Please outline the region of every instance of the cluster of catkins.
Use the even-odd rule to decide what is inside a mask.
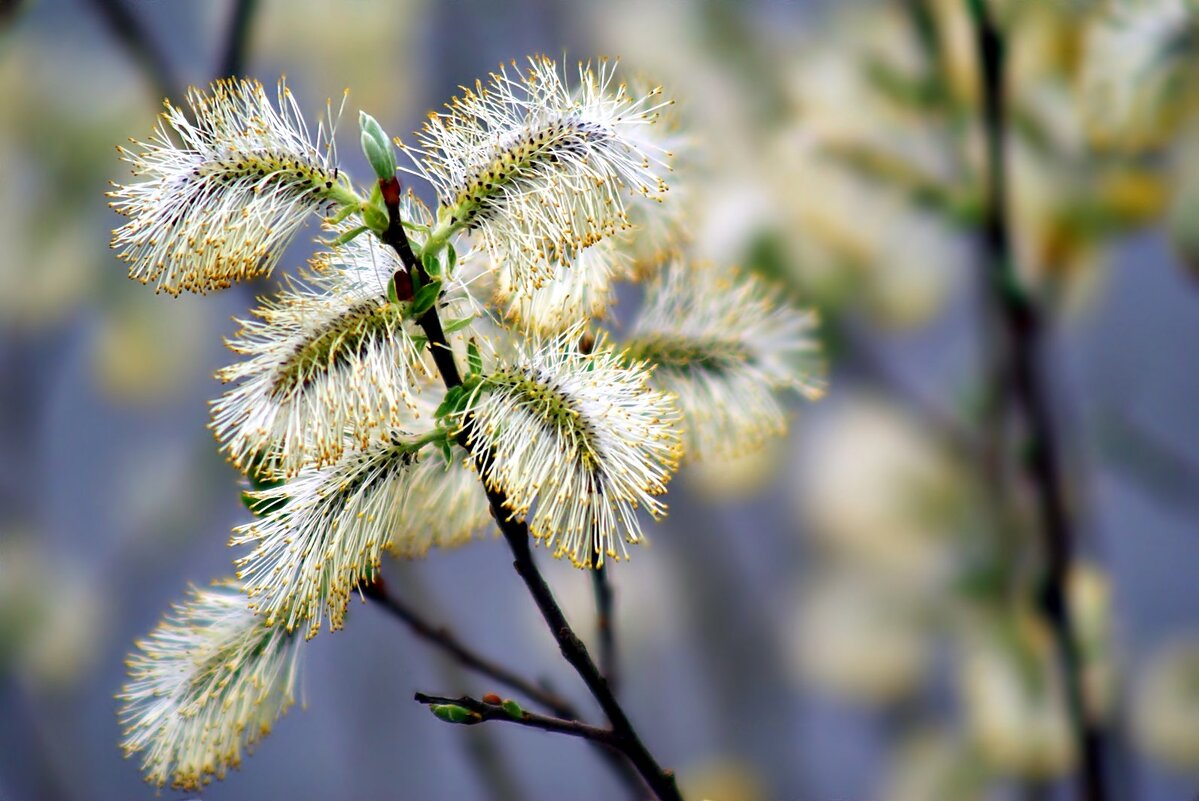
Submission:
[[[212,406],[211,426],[225,455],[248,477],[250,521],[234,530],[237,577],[192,591],[131,655],[121,711],[126,754],[139,754],[150,782],[193,789],[232,767],[291,703],[304,636],[342,626],[351,594],[377,570],[384,553],[405,558],[464,542],[494,528],[482,481],[539,543],[585,569],[627,556],[626,545],[643,541],[637,510],[664,515],[661,496],[682,459],[722,458],[744,451],[781,432],[786,418],[776,392],[790,388],[815,397],[813,318],[752,276],[686,260],[686,217],[668,186],[681,137],[659,89],[640,91],[618,80],[614,63],[582,64],[572,80],[546,58],[531,58],[525,68],[505,67],[428,117],[413,146],[391,141],[372,117],[360,115],[362,147],[378,179],[361,193],[341,169],[323,128],[312,138],[292,95],[282,83],[274,100],[256,81],[223,81],[188,94],[188,111],[168,105],[149,141],[119,149],[137,180],[112,190],[113,207],[128,219],[112,239],[131,276],[168,293],[205,292],[269,273],[308,216],[320,216],[326,235],[308,269],[259,306],[228,345],[240,359],[217,375],[229,388]],[[618,282],[647,284],[639,314],[619,342],[601,328]],[[438,201],[432,212],[410,191],[396,199],[396,147],[412,164],[404,171],[431,184]],[[449,350],[461,381],[448,390],[436,361]],[[434,343],[420,323],[436,316],[446,341]]]

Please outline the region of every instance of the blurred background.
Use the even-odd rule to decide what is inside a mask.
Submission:
[[[650,530],[653,546],[613,569],[624,698],[652,751],[679,772],[687,798],[729,801],[1073,798],[1074,753],[1048,631],[1035,605],[1042,553],[1032,494],[1018,470],[1022,444],[1002,422],[1011,392],[994,384],[979,242],[984,173],[973,38],[961,0],[846,2],[455,0],[6,0],[0,3],[0,777],[2,801],[153,798],[134,761],[121,759],[113,696],[124,679],[122,659],[184,589],[230,573],[229,528],[244,519],[237,473],[223,462],[205,425],[226,337],[254,300],[245,286],[206,298],[157,296],[130,280],[108,248],[107,181],[126,178],[113,145],[148,134],[162,98],[234,71],[274,84],[281,72],[312,117],[350,87],[341,163],[365,176],[351,123],[361,107],[396,134],[501,62],[536,52],[576,59],[608,53],[667,87],[695,147],[678,181],[694,217],[692,253],[769,274],[822,313],[831,391],[820,403],[795,406],[790,436],[734,463],[685,467],[670,488],[671,518]],[[1113,799],[1194,799],[1199,783],[1199,262],[1199,23],[1184,0],[1105,3],[992,2],[1009,42],[1011,208],[1018,269],[1049,317],[1048,369],[1079,555],[1067,588],[1082,640],[1086,703],[1104,727]],[[489,692],[376,608],[356,604],[345,629],[305,647],[304,698],[235,774],[201,793],[205,799],[614,799],[625,792],[580,742],[519,728],[445,726],[411,700],[412,692]],[[491,655],[586,701],[513,572],[502,540],[384,568],[396,592]],[[595,618],[588,576],[542,556],[541,562],[578,631],[591,636]],[[305,241],[283,263],[302,265]]]

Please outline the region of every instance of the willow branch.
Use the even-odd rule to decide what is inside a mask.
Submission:
[[[611,729],[594,726],[575,720],[542,715],[522,710],[520,715],[514,716],[500,705],[492,704],[467,696],[456,698],[430,695],[418,692],[413,696],[417,702],[428,706],[441,705],[457,706],[472,712],[472,717],[462,721],[458,725],[473,725],[489,721],[499,721],[588,740],[608,747],[619,748],[616,733]]]
[[[573,705],[547,688],[533,683],[514,671],[479,655],[446,627],[432,624],[388,589],[380,576],[373,583],[362,588],[365,597],[380,604],[383,609],[407,626],[415,635],[437,648],[461,666],[511,689],[563,719],[574,720],[582,719]],[[628,788],[633,799],[644,798],[644,786],[639,776],[620,752],[608,746],[597,747],[597,752]]]
[[[591,571],[591,576],[596,606],[596,624],[598,641],[599,663],[601,671],[613,693],[618,692],[619,682],[619,664],[614,625],[614,592],[606,563],[602,563],[595,569]]]
[[[444,652],[465,668],[519,693],[530,701],[550,711],[560,718],[579,719],[579,714],[569,702],[547,689],[537,685],[510,669],[485,658],[474,651],[446,627],[433,624],[426,620],[414,609],[388,590],[387,586],[381,577],[363,588],[364,595],[403,623],[418,637]]]
[[[989,295],[1003,327],[1007,369],[1014,398],[1027,426],[1029,452],[1023,466],[1036,494],[1038,517],[1045,545],[1046,573],[1041,595],[1043,611],[1050,625],[1067,694],[1067,703],[1081,766],[1079,774],[1079,797],[1088,801],[1106,801],[1102,732],[1086,708],[1082,676],[1082,659],[1066,593],[1075,542],[1074,524],[1064,496],[1060,456],[1054,434],[1047,379],[1044,373],[1044,327],[1040,311],[1016,276],[1012,250],[1006,178],[1006,112],[1004,98],[1004,40],[984,0],[969,0],[980,64],[988,172],[987,207],[984,225],[985,256]]]
[[[182,97],[182,90],[164,53],[157,45],[144,24],[121,0],[88,0],[99,14],[112,34],[122,46],[148,79],[159,96],[176,100]]]
[[[514,568],[522,579],[556,640],[563,656],[578,674],[612,725],[613,746],[627,757],[656,796],[663,801],[682,801],[673,772],[662,768],[644,744],[581,640],[570,626],[533,558],[530,545],[531,537],[526,522],[512,518],[506,496],[498,487],[482,482],[494,518],[514,557]],[[420,260],[416,259],[403,228],[399,210],[400,186],[395,177],[380,181],[383,198],[388,211],[389,225],[382,236],[383,241],[394,249],[410,272],[428,279]],[[432,355],[447,389],[460,386],[462,381],[435,305],[417,320],[427,336]],[[469,416],[457,436],[457,442],[470,454],[480,474],[485,475],[494,455],[485,443],[471,443],[471,420]]]
[[[258,5],[258,0],[234,0],[233,10],[229,20],[223,53],[219,62],[217,77],[239,77],[245,72],[253,18]]]

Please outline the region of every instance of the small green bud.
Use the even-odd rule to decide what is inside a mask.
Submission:
[[[522,719],[524,715],[524,711],[518,702],[512,699],[507,699],[502,702],[501,706],[508,715],[514,719]]]
[[[464,707],[454,704],[434,704],[429,707],[430,711],[441,720],[452,723],[459,724],[467,724],[479,721],[479,716]]]
[[[393,150],[389,138],[375,118],[365,112],[360,111],[361,145],[364,153],[379,179],[389,179],[394,177],[396,170],[396,164]]]

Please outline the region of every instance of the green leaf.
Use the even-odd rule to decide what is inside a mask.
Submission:
[[[437,281],[433,281],[416,290],[412,302],[412,315],[418,317],[424,314],[433,308],[439,296],[441,289],[441,284]]]
[[[472,324],[475,318],[472,316],[471,316],[449,321],[444,327],[444,333],[453,333],[468,327]]]
[[[467,353],[468,357],[469,372],[472,376],[481,374],[483,365],[482,358],[476,343],[472,340],[468,345]]]
[[[435,278],[440,275],[440,262],[435,252],[424,252],[421,257],[424,268],[428,275]]]
[[[441,450],[441,453],[447,465],[447,466],[453,463],[453,455],[451,443],[448,439],[440,440],[439,446]]]
[[[465,388],[460,385],[448,390],[441,403],[435,411],[434,416],[439,418],[444,417],[452,412],[458,404],[460,400],[465,393]]]
[[[344,245],[356,238],[363,233],[369,230],[369,226],[358,226],[350,230],[345,232],[330,242],[331,246],[336,247]]]
[[[456,250],[452,244],[447,242],[446,247],[447,254],[446,259],[446,271],[447,275],[452,275],[452,274],[457,262],[457,255]]]
[[[445,395],[442,402],[435,412],[435,417],[439,419],[458,417],[467,410],[470,404],[477,382],[470,382],[450,389]]]
[[[524,711],[518,702],[512,699],[505,699],[501,705],[505,712],[511,717],[518,720],[522,719],[524,715]]]
[[[359,209],[359,204],[355,202],[344,205],[341,208],[329,221],[333,224],[337,224],[342,222]]]
[[[365,224],[373,231],[381,233],[388,228],[388,219],[386,213],[374,205],[365,205],[362,209],[362,218]]]
[[[472,392],[468,391],[464,391],[455,401],[450,411],[451,415],[457,416],[464,412],[469,407],[472,396]]]
[[[425,347],[428,343],[427,337],[417,334],[410,337],[415,351],[419,354]]]
[[[368,114],[360,111],[361,145],[364,153],[379,179],[389,179],[394,177],[396,170],[396,163],[390,139],[375,118]]]

